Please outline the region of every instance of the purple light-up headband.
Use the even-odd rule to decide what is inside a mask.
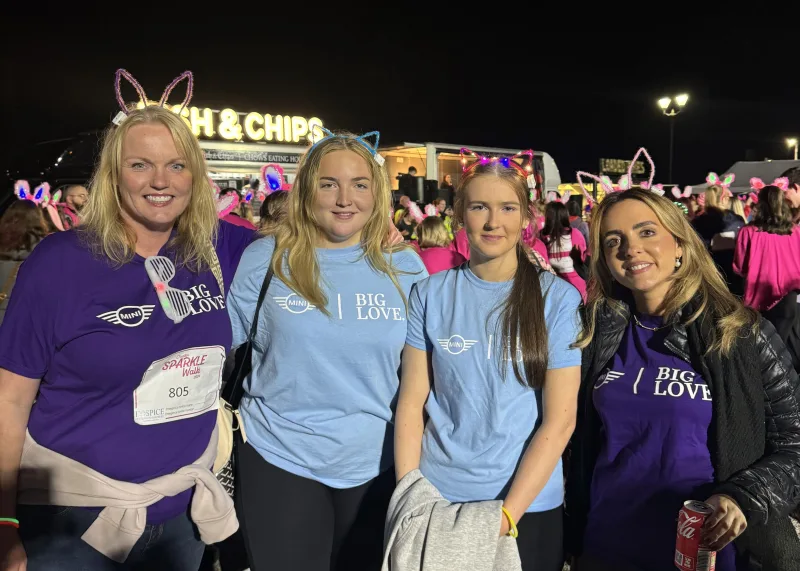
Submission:
[[[124,115],[128,115],[130,111],[121,94],[121,79],[124,78],[131,84],[136,91],[140,101],[144,106],[148,106],[149,101],[144,90],[140,84],[127,70],[121,68],[117,70],[115,80],[115,90],[117,101]],[[192,72],[187,70],[173,80],[165,89],[157,105],[164,108],[169,97],[173,90],[179,83],[185,79],[187,80],[187,90],[186,95],[179,109],[178,114],[182,113],[183,109],[190,103],[193,93],[193,76]]]

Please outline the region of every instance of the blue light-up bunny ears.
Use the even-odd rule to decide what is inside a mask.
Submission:
[[[149,106],[151,102],[147,97],[145,92],[141,85],[127,70],[121,68],[117,70],[115,77],[115,90],[117,101],[120,105],[121,111],[113,120],[115,124],[119,125],[130,112],[130,108],[125,102],[121,94],[121,81],[124,77],[135,89],[139,98],[139,102],[144,106]],[[184,78],[187,82],[187,89],[185,97],[180,106],[175,106],[178,114],[180,115],[191,100],[193,93],[193,76],[192,72],[187,70],[173,80],[166,88],[157,104],[160,107],[165,107],[168,99],[173,90]]]
[[[308,150],[309,153],[320,143],[331,138],[337,138],[353,140],[364,146],[370,153],[373,157],[375,161],[379,166],[383,166],[385,162],[385,158],[377,152],[380,138],[380,131],[374,131],[357,136],[338,134],[334,133],[323,126],[314,126],[319,129],[326,135],[314,143]],[[370,143],[367,139],[374,136],[374,143]]]

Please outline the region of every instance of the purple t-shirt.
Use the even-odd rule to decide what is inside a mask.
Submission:
[[[678,513],[684,501],[691,499],[705,501],[713,491],[714,472],[707,443],[707,433],[712,417],[711,394],[705,382],[691,365],[669,351],[663,344],[670,328],[655,332],[639,327],[632,318],[611,365],[594,383],[593,402],[603,424],[603,442],[592,478],[590,510],[584,540],[584,552],[610,563],[621,562],[649,571],[673,571]],[[732,571],[736,570],[734,546],[730,545],[717,555],[717,571]],[[660,317],[637,315],[643,325],[655,328],[664,325]]]
[[[74,230],[51,235],[40,243],[21,267],[0,332],[0,367],[25,377],[41,379],[40,391],[31,413],[28,428],[33,438],[40,444],[115,479],[137,483],[168,474],[198,459],[208,444],[216,419],[216,409],[192,417],[149,425],[134,422],[134,392],[148,375],[169,363],[150,366],[171,355],[192,348],[215,348],[215,356],[231,346],[232,334],[224,297],[210,269],[197,275],[180,266],[168,285],[187,291],[193,313],[176,325],[165,315],[140,255],[118,269],[92,254]],[[232,281],[240,256],[255,234],[250,230],[221,222],[217,247],[226,289]],[[163,500],[148,508],[148,523],[160,523],[185,511],[191,496],[191,490]],[[198,357],[189,363],[186,385],[190,385],[204,352],[198,349]]]

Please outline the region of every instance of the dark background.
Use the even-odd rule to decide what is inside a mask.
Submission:
[[[543,150],[554,156],[564,181],[573,180],[576,169],[597,172],[599,157],[629,159],[640,145],[649,148],[657,166],[656,182],[667,182],[669,123],[655,103],[660,96],[687,92],[691,100],[676,122],[674,183],[699,184],[710,169],[722,173],[737,160],[788,159],[786,136],[800,136],[800,29],[792,33],[792,15],[772,16],[773,21],[760,27],[749,14],[738,21],[696,18],[690,6],[680,6],[680,15],[636,15],[628,24],[614,17],[606,24],[589,25],[594,16],[576,4],[564,5],[586,17],[584,25],[536,11],[497,10],[452,3],[436,8],[391,7],[391,15],[380,12],[390,5],[338,5],[330,19],[307,4],[286,5],[280,14],[263,3],[252,9],[240,6],[128,5],[121,15],[46,3],[2,34],[2,126],[0,146],[0,174],[13,167],[33,143],[106,127],[117,111],[113,88],[114,70],[124,66],[143,84],[150,98],[157,99],[166,84],[186,68],[195,72],[195,106],[321,117],[327,127],[361,132],[380,129],[382,143],[435,142]],[[135,99],[131,88],[125,99]]]

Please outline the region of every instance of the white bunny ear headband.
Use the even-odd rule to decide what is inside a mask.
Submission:
[[[113,120],[114,124],[119,125],[130,114],[131,109],[125,102],[121,93],[121,81],[124,77],[135,89],[139,98],[139,102],[144,106],[149,106],[151,102],[147,97],[145,92],[141,85],[127,70],[121,68],[117,70],[115,78],[115,91],[118,104],[119,103],[121,110]],[[162,108],[166,106],[167,101],[173,90],[184,78],[187,82],[187,88],[185,96],[177,111],[179,115],[191,100],[193,93],[193,76],[192,72],[187,70],[173,80],[165,89],[160,99],[156,105]]]
[[[664,194],[663,184],[653,184],[655,173],[655,168],[654,163],[646,148],[642,147],[637,151],[629,165],[627,173],[622,175],[616,184],[606,175],[600,176],[582,171],[577,171],[577,181],[584,195],[591,205],[595,202],[589,191],[584,184],[584,178],[593,179],[606,193],[623,192],[634,187],[633,183],[632,171],[635,164],[640,155],[644,155],[650,167],[649,179],[638,184],[640,188],[651,191],[661,196],[665,195]]]

